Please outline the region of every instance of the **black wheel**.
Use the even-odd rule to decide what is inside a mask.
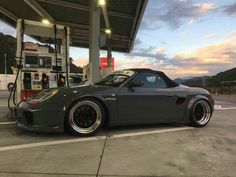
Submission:
[[[193,106],[190,112],[190,122],[192,126],[197,127],[202,127],[206,125],[210,121],[212,113],[210,106],[208,102],[204,100],[198,100]]]
[[[92,99],[82,99],[77,102],[71,106],[70,110],[68,112],[65,122],[66,127],[69,132],[70,133],[74,135],[85,136],[90,136],[94,134],[100,129],[103,124],[105,118],[105,114],[104,109],[100,102],[96,100]]]

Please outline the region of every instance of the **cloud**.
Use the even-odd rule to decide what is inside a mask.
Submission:
[[[214,33],[210,33],[204,36],[205,39],[210,39],[216,36],[215,35]]]
[[[222,8],[223,12],[224,12],[229,15],[236,15],[236,2],[230,5],[227,5]]]
[[[192,68],[185,70],[187,69],[183,70],[178,70],[177,69],[176,74],[181,76],[190,75],[205,75],[209,73],[208,70],[199,70],[199,68],[193,67]]]
[[[154,51],[158,48],[152,47],[147,47],[144,53],[140,48],[139,54],[135,53],[136,54],[129,55],[124,59],[115,59],[115,65],[116,69],[121,69],[133,67],[137,68],[151,68],[155,70],[159,70],[163,71],[172,78],[192,76],[213,75],[219,72],[236,67],[236,42],[235,38],[231,38],[233,39],[228,39],[215,44],[209,45],[186,52],[184,51],[176,54],[172,57],[167,57],[163,52],[162,54],[163,58],[157,56]],[[148,50],[151,54],[147,55]],[[153,55],[153,57],[149,57]]]
[[[158,48],[156,50],[157,53],[162,54],[166,52],[166,49],[162,47]]]
[[[146,47],[140,46],[135,48],[130,55],[124,55],[124,57],[116,57],[114,53],[115,61],[115,70],[130,68],[151,68],[155,70],[159,70],[163,71],[172,78],[183,77],[209,75],[213,75],[219,72],[236,67],[236,38],[231,38],[220,42],[195,49],[196,50],[186,51],[180,52],[169,58],[165,53],[166,48],[152,46]],[[85,66],[88,62],[88,58],[80,58],[74,60],[74,64],[78,66]]]
[[[215,5],[212,3],[208,3],[210,2],[206,3],[200,3],[194,4],[194,7],[197,7],[199,11],[199,12],[204,13],[210,10],[211,10],[215,9]]]
[[[227,35],[228,38],[236,38],[236,30],[234,31],[230,31]]]
[[[132,57],[140,57],[150,59],[160,60],[164,60],[166,57],[164,53],[165,49],[163,48],[157,48],[153,46],[148,46],[150,47],[140,47],[133,49],[134,50],[130,53],[132,54],[128,54],[125,56]]]
[[[207,13],[215,9],[216,8],[215,4],[211,3],[198,3],[194,4],[192,0],[185,1],[181,0],[160,0],[158,1],[154,0],[150,0],[148,4],[147,8],[141,27],[141,29],[151,30],[154,29],[161,27],[163,24],[168,26],[168,27],[172,29],[176,29],[183,25],[185,23],[189,23],[189,24],[193,23],[196,19],[198,19]]]
[[[190,19],[188,23],[190,26],[194,21],[194,19]]]
[[[78,59],[74,59],[73,63],[77,66],[81,66],[82,67],[88,64],[89,61],[88,58],[80,58]]]
[[[185,59],[192,58],[196,59],[194,62],[199,65],[212,64],[233,64],[236,57],[236,44],[235,40],[227,40],[225,41],[211,45],[199,48],[199,49],[188,52],[180,53],[179,52],[178,57]]]
[[[142,42],[139,38],[136,38],[134,44],[134,46],[137,46],[143,43]]]

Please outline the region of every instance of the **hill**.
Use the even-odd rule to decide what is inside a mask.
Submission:
[[[186,77],[184,78],[178,78],[174,79],[175,82],[179,84],[182,84],[187,81],[193,78],[194,77]]]
[[[178,78],[174,79],[175,82],[179,84],[182,84],[187,81],[186,79]]]
[[[16,39],[13,37],[9,35],[5,35],[2,33],[0,33],[0,74],[6,73],[5,72],[5,55],[6,53],[7,61],[7,74],[12,74],[11,66],[13,65],[15,60],[16,46]]]
[[[0,74],[4,74],[5,72],[5,55],[6,53],[7,63],[7,74],[12,74],[11,66],[14,65],[15,61],[16,45],[16,38],[13,37],[9,35],[6,35],[0,32]],[[79,67],[72,63],[74,59],[70,58],[70,69],[72,73],[82,73],[83,68]]]
[[[214,76],[210,76],[196,77],[193,78],[182,83],[185,84],[183,85],[198,87],[219,87],[223,81],[235,81],[236,79],[236,68],[232,68],[232,69],[224,71],[219,73]]]

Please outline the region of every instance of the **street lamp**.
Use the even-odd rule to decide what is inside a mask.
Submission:
[[[7,54],[6,53],[4,54],[5,60],[5,76],[7,73],[7,62],[6,57],[7,59]]]

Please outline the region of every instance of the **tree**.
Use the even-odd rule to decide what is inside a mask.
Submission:
[[[7,74],[12,74],[11,66],[14,65],[15,61],[16,47],[16,39],[13,37],[9,35],[5,35],[2,33],[0,33],[0,72],[1,74],[5,73],[5,53],[7,57]]]

